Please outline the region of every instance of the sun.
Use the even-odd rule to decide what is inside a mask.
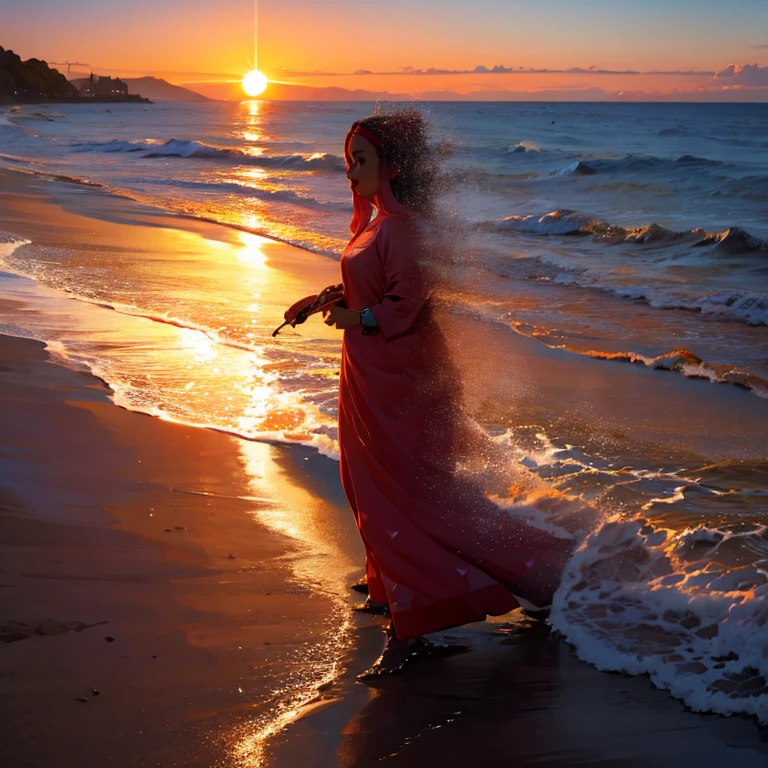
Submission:
[[[247,73],[242,80],[242,85],[244,90],[248,96],[255,97],[261,94],[266,88],[269,82],[266,76],[258,70],[254,69]]]

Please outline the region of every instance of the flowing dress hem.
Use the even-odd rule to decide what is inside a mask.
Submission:
[[[425,606],[421,605],[412,609],[399,611],[395,603],[390,602],[392,616],[398,638],[405,639],[419,637],[423,635],[471,623],[485,620],[488,615],[495,616],[503,615],[518,607],[519,603],[507,588],[497,583],[455,597],[448,600]]]

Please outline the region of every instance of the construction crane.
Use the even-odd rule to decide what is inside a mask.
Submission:
[[[78,66],[89,67],[90,65],[86,63],[78,62],[71,62],[68,61],[64,62],[49,62],[49,64],[54,65],[62,65],[60,66],[67,65],[67,75],[71,74],[70,73],[71,66]]]

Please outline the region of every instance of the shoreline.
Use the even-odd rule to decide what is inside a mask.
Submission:
[[[0,167],[0,179],[5,174],[12,176],[26,176],[54,183],[66,184],[89,189],[117,199],[127,200],[138,206],[154,212],[157,217],[168,217],[182,221],[196,222],[201,225],[216,228],[221,227],[225,229],[254,235],[310,254],[317,255],[330,259],[337,263],[339,255],[329,250],[313,249],[305,245],[296,243],[261,230],[232,222],[226,222],[202,216],[198,216],[180,211],[167,210],[142,201],[131,195],[129,190],[112,188],[101,182],[44,171],[37,171],[20,168],[9,169]]]
[[[768,380],[765,376],[741,369],[737,364],[703,360],[688,349],[682,348],[665,351],[654,357],[626,349],[610,351],[562,347],[547,342],[521,330],[513,324],[507,328],[521,338],[550,350],[561,351],[609,364],[625,363],[662,372],[673,373],[692,380],[707,380],[711,383],[745,390],[763,400],[768,399]],[[224,222],[208,217],[168,210],[143,202],[129,191],[110,187],[100,182],[48,172],[18,168],[12,169],[0,168],[0,188],[3,175],[8,174],[12,181],[15,176],[29,177],[59,184],[72,185],[92,190],[116,199],[126,200],[149,211],[151,215],[189,222],[203,228],[219,228],[249,234],[314,255],[318,255],[338,264],[339,254],[319,246],[313,248],[301,243],[297,243],[262,230],[231,222]],[[617,298],[610,288],[582,287],[585,291],[593,291],[605,298],[612,299]],[[653,305],[644,297],[638,297],[632,300],[649,308]],[[678,307],[675,311],[700,315],[700,310]],[[743,322],[733,317],[732,322],[739,324]],[[756,328],[761,325],[745,324]]]
[[[255,497],[253,479],[245,472],[236,439],[151,418],[115,406],[97,380],[51,362],[41,342],[1,335],[0,418],[5,438],[0,499],[0,631],[5,642],[0,645],[0,741],[6,766],[54,762],[63,766],[99,765],[119,752],[132,756],[120,765],[144,764],[163,755],[188,755],[183,765],[210,765],[239,756],[241,765],[257,765],[277,717],[287,718],[273,692],[300,670],[292,701],[301,705],[317,697],[316,687],[328,673],[304,658],[303,646],[314,647],[340,609],[337,597],[308,589],[297,580],[292,562],[301,557],[295,542],[262,524],[258,512],[284,503],[268,494],[280,485],[272,476],[287,474],[268,446],[253,446],[265,466],[264,493]],[[301,479],[297,472],[288,481],[300,488]]]

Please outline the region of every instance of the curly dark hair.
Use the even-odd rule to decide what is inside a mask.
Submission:
[[[350,130],[354,131],[358,126],[363,126],[377,137],[382,145],[377,150],[377,155],[388,163],[397,175],[389,182],[395,198],[404,206],[422,214],[431,214],[435,199],[439,173],[437,148],[430,143],[429,125],[421,113],[415,108],[410,107],[389,111],[378,110],[372,115],[355,122]]]

